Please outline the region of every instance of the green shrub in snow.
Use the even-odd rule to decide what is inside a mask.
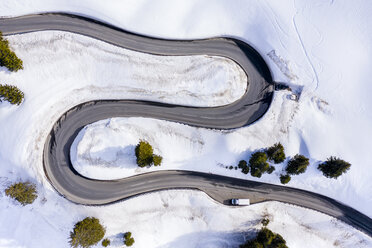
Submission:
[[[32,204],[37,197],[37,193],[35,185],[29,182],[20,182],[12,185],[5,190],[5,194],[21,203],[23,205]]]
[[[151,145],[148,142],[144,141],[140,141],[138,145],[135,148],[135,153],[137,160],[137,162],[138,166],[142,167],[149,166],[152,164],[153,160],[153,149]]]
[[[331,156],[331,157],[327,159],[327,161],[323,163],[318,166],[318,169],[322,171],[324,176],[331,178],[335,178],[336,179],[348,170],[350,169],[351,165],[351,164],[339,158],[338,158]]]
[[[268,148],[267,147],[266,153],[268,157],[269,160],[273,161],[277,164],[282,162],[286,159],[285,158],[284,148],[281,143],[277,143],[272,146]]]
[[[269,165],[267,162],[267,156],[265,152],[256,152],[251,155],[249,162],[249,163],[251,174],[252,176],[261,178],[260,177],[269,169]]]
[[[154,164],[154,166],[160,166],[162,161],[162,157],[158,155],[154,155],[152,146],[147,142],[145,141],[140,141],[135,148],[135,153],[136,157],[137,165],[141,167],[152,166],[150,165]]]
[[[87,248],[91,246],[95,245],[104,237],[105,233],[105,229],[100,223],[98,219],[93,217],[88,217],[83,220],[76,223],[72,232],[70,232],[70,243],[71,247],[76,248],[78,247]]]
[[[288,248],[286,244],[286,242],[281,235],[274,233],[270,230],[268,228],[264,227],[258,233],[256,237],[256,238],[249,240],[244,244],[239,246],[241,247],[239,248]]]
[[[286,169],[286,172],[291,175],[297,175],[305,172],[309,164],[309,159],[303,155],[297,154],[289,161],[288,162]]]
[[[158,155],[153,155],[153,162],[154,166],[160,166],[162,161],[162,157]]]
[[[126,232],[124,235],[124,244],[129,247],[133,245],[134,243],[135,242],[133,237],[132,236],[131,232]]]
[[[106,247],[110,245],[111,243],[111,241],[107,238],[106,238],[101,242],[103,243],[101,243],[103,247]]]
[[[0,102],[4,100],[9,102],[12,104],[20,105],[22,102],[24,98],[24,93],[15,86],[7,85],[1,85],[0,83]]]
[[[281,175],[280,178],[281,183],[283,184],[287,184],[291,179],[292,178],[288,175]]]
[[[243,169],[248,166],[247,161],[243,160],[240,160],[238,164],[238,167],[241,169]]]
[[[7,68],[11,71],[17,71],[21,69],[23,69],[23,64],[22,60],[17,57],[15,53],[11,50],[9,46],[9,42],[5,39],[3,37],[1,31],[0,33],[0,66],[3,66]]]
[[[244,174],[248,174],[249,172],[249,167],[247,161],[243,160],[240,160],[238,164],[238,169],[239,167]]]

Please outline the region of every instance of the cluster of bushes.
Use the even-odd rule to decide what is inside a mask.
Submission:
[[[21,69],[23,69],[23,64],[22,60],[17,57],[15,53],[11,50],[9,46],[9,42],[5,39],[3,37],[1,31],[0,33],[0,66],[3,66],[7,68],[11,71],[17,71]]]
[[[93,217],[87,217],[81,221],[77,222],[74,227],[72,232],[70,232],[70,238],[69,242],[71,247],[75,248],[80,247],[84,248],[88,248],[97,244],[102,239],[101,245],[104,247],[108,247],[112,242],[107,238],[103,239],[106,231],[104,227],[97,218]],[[123,234],[123,241],[124,245],[128,246],[132,246],[135,242],[130,231]]]
[[[252,154],[250,158],[248,163],[244,160],[239,161],[238,166],[244,174],[248,174],[250,172],[251,176],[260,178],[265,172],[270,174],[275,170],[275,166],[270,166],[269,161],[276,164],[281,163],[285,160],[286,156],[285,154],[283,144],[277,143],[272,146],[268,148],[263,151],[258,151]],[[291,179],[291,175],[298,175],[304,173],[309,165],[309,159],[301,154],[297,154],[289,160],[285,169],[286,174],[280,174],[280,180],[282,184],[287,184]],[[325,176],[331,178],[336,178],[343,174],[349,169],[351,165],[343,160],[339,158],[333,157],[329,157],[327,161],[319,165],[318,169],[322,171]]]
[[[329,178],[334,178],[336,179],[351,168],[351,164],[339,158],[331,156],[323,163],[319,164],[318,169],[322,171],[323,175]],[[285,184],[289,182],[291,178],[290,175],[298,175],[305,172],[309,164],[309,159],[302,155],[296,154],[288,163],[286,169],[287,175],[281,175],[280,179],[282,184]]]
[[[23,205],[32,204],[37,197],[37,193],[35,185],[29,182],[19,182],[10,186],[6,189],[5,190],[5,194],[21,203]]]
[[[141,167],[151,166],[152,164],[155,166],[160,166],[162,161],[162,157],[158,155],[153,154],[153,149],[151,145],[148,142],[144,141],[140,141],[135,148],[135,153],[136,157],[137,165]]]
[[[267,161],[267,156],[265,152],[256,152],[252,154],[250,159],[249,160],[250,171],[252,176],[260,178],[263,175],[261,174],[267,173],[265,172],[272,173],[275,169],[275,167],[269,165],[269,164]]]
[[[15,86],[7,85],[1,85],[0,83],[0,102],[4,100],[9,102],[12,104],[20,105],[22,102],[24,98],[24,93]]]
[[[231,166],[227,166],[224,168],[232,170],[233,169],[237,170],[238,168],[238,166],[234,166],[230,165]]]
[[[297,153],[294,157],[289,160],[285,169],[287,174],[283,175],[282,173],[280,176],[280,180],[282,184],[287,184],[291,179],[291,175],[297,175],[301,174],[305,172],[309,164],[309,159],[306,157],[302,155],[298,154]]]
[[[260,230],[255,238],[247,241],[245,244],[240,245],[240,248],[288,248],[285,241],[282,236],[276,233],[274,233],[270,230],[265,227]]]
[[[279,143],[278,143],[268,148],[264,151],[259,151],[252,154],[249,160],[249,163],[246,162],[248,161],[242,160],[239,162],[238,166],[242,171],[245,174],[251,173],[251,176],[257,177],[259,178],[265,173],[271,174],[275,169],[275,167],[269,165],[268,160],[274,162],[275,164],[283,162],[285,159],[284,147]]]
[[[134,243],[135,242],[133,237],[132,236],[131,232],[126,232],[123,237],[124,239],[124,244],[129,247],[133,245]]]
[[[9,46],[9,42],[5,39],[3,37],[1,31],[0,33],[0,66],[3,66],[9,69],[9,71],[17,71],[21,69],[23,69],[23,64],[22,60],[17,57],[15,53],[11,50]],[[0,102],[4,100],[17,105],[21,104],[24,98],[24,93],[17,88],[18,87],[7,85],[0,85]]]

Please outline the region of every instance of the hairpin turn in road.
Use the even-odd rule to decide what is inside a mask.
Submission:
[[[98,21],[74,15],[57,13],[42,14],[0,19],[0,29],[4,35],[8,35],[47,30],[57,30],[71,32],[87,36],[107,42],[120,47],[150,54],[179,56],[192,55],[201,55],[220,56],[228,58],[240,65],[247,75],[248,81],[247,90],[242,98],[231,104],[223,106],[210,108],[192,107],[146,101],[126,100],[98,100],[81,104],[67,111],[55,124],[47,138],[44,148],[43,160],[45,173],[50,182],[57,191],[68,199],[76,203],[94,205],[107,204],[149,192],[168,189],[194,189],[201,190],[220,203],[228,204],[231,198],[248,198],[254,203],[273,200],[297,205],[319,211],[339,219],[372,237],[372,220],[367,216],[333,199],[314,193],[293,188],[205,173],[186,171],[161,171],[148,173],[118,180],[95,180],[84,177],[75,171],[70,160],[70,151],[71,145],[80,130],[89,124],[99,120],[115,117],[147,117],[178,122],[198,127],[218,129],[232,129],[241,127],[251,124],[263,116],[270,106],[273,95],[273,87],[271,73],[262,57],[250,46],[244,42],[237,39],[224,37],[199,40],[171,40],[159,39],[137,35]]]

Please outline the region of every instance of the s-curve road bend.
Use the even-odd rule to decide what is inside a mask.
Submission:
[[[248,81],[247,91],[242,98],[231,104],[219,107],[207,108],[190,107],[145,101],[123,100],[98,100],[81,104],[69,110],[56,122],[47,138],[44,148],[43,160],[46,176],[57,191],[68,199],[76,203],[92,205],[100,205],[114,202],[141,194],[166,189],[194,189],[201,190],[220,203],[228,204],[228,200],[232,198],[250,198],[252,203],[273,200],[297,205],[319,211],[339,219],[372,237],[372,220],[367,216],[341,203],[327,197],[314,193],[298,189],[204,173],[185,171],[162,171],[149,173],[118,180],[95,180],[83,177],[74,170],[70,160],[70,151],[71,145],[78,133],[84,126],[102,119],[114,117],[147,117],[178,122],[199,127],[222,129],[230,129],[242,127],[250,124],[262,117],[269,107],[273,96],[273,87],[270,71],[261,56],[249,45],[239,40],[231,38],[216,38],[201,40],[162,40],[133,34],[109,25],[85,18],[68,14],[48,13],[50,14],[31,15],[13,18],[0,19],[0,29],[4,35],[8,35],[47,30],[56,30],[72,32],[92,37],[124,48],[152,54],[181,56],[190,55],[205,55],[227,57],[240,65],[247,75]]]

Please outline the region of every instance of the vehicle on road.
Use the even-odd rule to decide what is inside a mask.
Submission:
[[[250,199],[239,199],[233,198],[235,199],[231,199],[231,203],[232,205],[241,206],[245,206],[250,205]]]

